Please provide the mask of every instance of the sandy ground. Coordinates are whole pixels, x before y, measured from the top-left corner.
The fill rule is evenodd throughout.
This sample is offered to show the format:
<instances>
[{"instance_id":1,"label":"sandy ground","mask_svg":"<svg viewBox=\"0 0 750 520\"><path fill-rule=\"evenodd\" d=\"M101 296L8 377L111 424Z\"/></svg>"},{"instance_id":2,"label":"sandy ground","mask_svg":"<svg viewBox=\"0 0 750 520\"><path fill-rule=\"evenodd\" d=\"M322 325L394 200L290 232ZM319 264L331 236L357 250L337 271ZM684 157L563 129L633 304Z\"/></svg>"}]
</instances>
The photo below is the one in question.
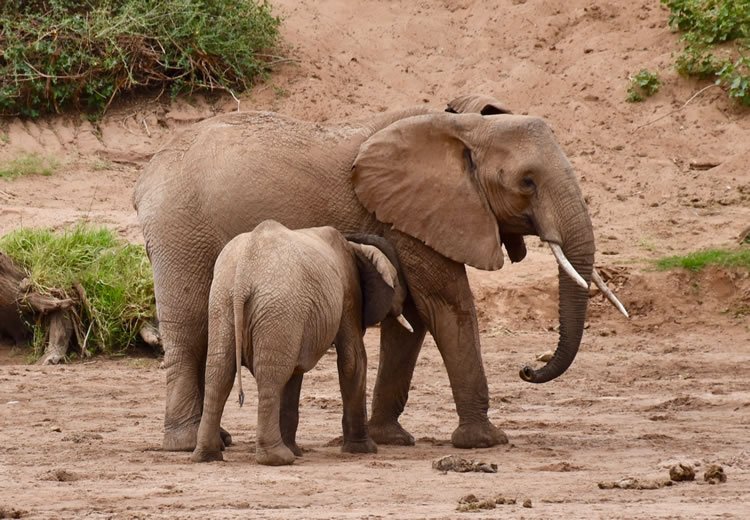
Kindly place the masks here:
<instances>
[{"instance_id":1,"label":"sandy ground","mask_svg":"<svg viewBox=\"0 0 750 520\"><path fill-rule=\"evenodd\" d=\"M337 120L425 102L440 109L452 98L472 91L496 96L517 112L546 116L576 168L594 220L599 264L634 317L626 321L594 294L581 352L572 368L558 381L534 387L519 380L517 368L554 346L557 302L554 260L533 238L526 261L493 273L470 271L480 316L483 356L490 387L491 419L511 437L509 446L470 451L453 450L448 439L457 422L447 376L433 341L425 342L402 423L419 439L415 448L382 447L378 455L346 456L327 444L340 434L340 407L333 354L326 356L304 382L299 441L308 452L290 468L266 468L253 461L255 408L229 404L223 424L234 433L236 444L226 452L226 463L191 465L185 453L160 452L165 377L157 359L146 356L53 367L27 366L22 352L0 345L0 515L28 518L598 518L747 518L750 513L750 279L746 273L712 269L700 275L653 272L650 259L707 247L735 247L738 233L750 223L750 119L715 87L689 98L708 84L679 78L670 66L679 41L666 27L667 14L655 0L639 2L446 0L441 2L313 0L276 0L287 45L282 54L296 60L280 66L267 83L241 97L240 109L269 109L316 121ZM23 225L63 226L82 218L108 225L133 242L142 240L129 196L141 166L176 128L238 106L229 96L182 98L173 102L146 96L120 103L96 127L73 114L32 122L11 119L0 122L0 162L30 151L57 158L63 166L53 176L0 180L0 234ZM698 480L654 490L600 490L596 483L625 477L664 478L675 461L696 465ZM642 105L625 103L628 76L643 68L659 71L665 86ZM451 453L498 465L498 473L443 473L430 468L433 460ZM457 513L457 500L471 492L481 499L502 495L518 502L479 513ZM728 477L725 484L704 484L703 471L711 462L722 465ZM376 329L367 334L371 388L378 356Z\"/></svg>"}]
</instances>

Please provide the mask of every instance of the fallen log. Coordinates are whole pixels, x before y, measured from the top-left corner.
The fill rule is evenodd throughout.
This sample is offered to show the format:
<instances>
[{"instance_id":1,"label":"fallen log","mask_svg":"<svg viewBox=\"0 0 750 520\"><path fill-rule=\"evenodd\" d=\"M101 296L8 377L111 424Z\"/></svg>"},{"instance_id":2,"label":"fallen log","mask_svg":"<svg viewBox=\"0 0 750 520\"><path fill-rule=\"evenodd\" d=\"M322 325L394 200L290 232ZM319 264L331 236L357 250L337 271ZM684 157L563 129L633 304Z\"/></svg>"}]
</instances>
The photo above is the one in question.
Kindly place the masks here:
<instances>
[{"instance_id":1,"label":"fallen log","mask_svg":"<svg viewBox=\"0 0 750 520\"><path fill-rule=\"evenodd\" d=\"M76 284L70 298L61 290L56 294L42 293L35 289L26 276L26 273L5 254L0 251L0 334L8 337L20 346L29 342L33 338L33 324L39 324L45 332L44 344L45 350L38 363L46 365L64 362L71 343L77 343L82 356L86 355L86 342L89 334L81 329L80 312L89 305L85 292L80 285ZM143 341L154 348L158 353L161 349L161 340L157 326L148 322L141 329L139 334Z\"/></svg>"},{"instance_id":2,"label":"fallen log","mask_svg":"<svg viewBox=\"0 0 750 520\"><path fill-rule=\"evenodd\" d=\"M30 325L41 321L46 334L45 353L40 359L41 364L56 364L63 360L66 354L72 332L72 315L76 302L69 298L61 298L54 295L39 293L31 286L24 271L14 263L10 257L0 252L0 333L9 337L18 345L28 342L32 335Z\"/></svg>"}]
</instances>

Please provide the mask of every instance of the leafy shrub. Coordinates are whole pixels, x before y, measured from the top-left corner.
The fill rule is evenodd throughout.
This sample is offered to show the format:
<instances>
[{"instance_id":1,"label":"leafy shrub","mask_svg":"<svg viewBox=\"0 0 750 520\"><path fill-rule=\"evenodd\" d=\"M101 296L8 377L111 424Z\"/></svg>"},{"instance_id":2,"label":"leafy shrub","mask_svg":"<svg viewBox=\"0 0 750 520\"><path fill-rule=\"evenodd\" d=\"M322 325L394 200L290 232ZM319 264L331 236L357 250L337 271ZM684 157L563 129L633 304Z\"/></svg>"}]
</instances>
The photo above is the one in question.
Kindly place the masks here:
<instances>
[{"instance_id":1,"label":"leafy shrub","mask_svg":"<svg viewBox=\"0 0 750 520\"><path fill-rule=\"evenodd\" d=\"M198 88L247 89L254 79L266 71L267 61L260 52L274 46L277 40L279 19L273 16L266 0L7 0L0 4L0 115L20 114L34 117L46 112L56 112L69 105L102 112L117 95L140 87L167 87L173 94Z\"/></svg>"},{"instance_id":2,"label":"leafy shrub","mask_svg":"<svg viewBox=\"0 0 750 520\"><path fill-rule=\"evenodd\" d=\"M745 55L750 49L750 0L661 0L670 10L669 22L671 27L684 33L682 37L684 47L676 62L677 69L680 74L705 78L714 78L717 84L726 88L730 97L750 107L750 57Z\"/></svg>"},{"instance_id":3,"label":"leafy shrub","mask_svg":"<svg viewBox=\"0 0 750 520\"><path fill-rule=\"evenodd\" d=\"M660 89L661 83L656 73L653 73L643 68L638 74L630 78L630 85L628 89L628 95L626 99L629 102L640 102L656 93Z\"/></svg>"},{"instance_id":4,"label":"leafy shrub","mask_svg":"<svg viewBox=\"0 0 750 520\"><path fill-rule=\"evenodd\" d=\"M108 229L79 224L60 233L54 233L50 230L21 228L0 238L0 249L25 270L34 289L39 293L81 299L73 287L79 283L85 292L86 300L77 313L75 325L84 336L88 333L87 350L91 353L99 352L112 353L123 351L134 344L138 333L143 324L154 319L155 311L152 271L143 247L122 242ZM34 345L43 344L43 332L36 326Z\"/></svg>"}]
</instances>

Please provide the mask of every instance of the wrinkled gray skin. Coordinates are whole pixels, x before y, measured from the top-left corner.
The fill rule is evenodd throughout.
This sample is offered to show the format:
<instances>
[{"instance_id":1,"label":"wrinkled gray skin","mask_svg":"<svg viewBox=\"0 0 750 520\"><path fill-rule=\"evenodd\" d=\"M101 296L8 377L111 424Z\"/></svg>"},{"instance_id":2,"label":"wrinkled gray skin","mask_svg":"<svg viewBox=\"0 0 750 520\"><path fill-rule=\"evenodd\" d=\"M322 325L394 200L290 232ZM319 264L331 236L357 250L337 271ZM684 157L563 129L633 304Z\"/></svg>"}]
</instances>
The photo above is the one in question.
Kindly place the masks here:
<instances>
[{"instance_id":1,"label":"wrinkled gray skin","mask_svg":"<svg viewBox=\"0 0 750 520\"><path fill-rule=\"evenodd\" d=\"M378 323L388 315L397 316L401 314L405 291L399 284L396 268L388 258L385 243L382 250L368 244L349 242L333 227L324 227L291 231L275 221L264 221L251 232L238 235L227 244L216 261L209 299L209 322L205 394L197 444L191 459L196 462L222 460L223 441L220 436L220 419L237 372L242 397L240 363L249 368L257 380L258 396L256 458L259 463L269 465L291 464L302 453L296 443L299 397L303 374L312 368L333 343L336 347L340 386L343 402L343 452L372 453L378 451L367 430L366 397L366 354L363 341L365 327ZM385 242L379 236L367 241Z\"/></svg>"},{"instance_id":2,"label":"wrinkled gray skin","mask_svg":"<svg viewBox=\"0 0 750 520\"><path fill-rule=\"evenodd\" d=\"M378 444L414 444L414 438L397 422L406 402L413 372L426 330L434 337L447 369L459 420L451 442L461 448L485 447L508 441L506 435L488 421L488 387L482 364L476 312L464 265L493 270L503 266L502 244L512 262L523 260L526 251L522 235L538 235L542 240L559 244L572 265L589 282L595 253L592 225L572 168L547 124L537 117L504 114L483 116L470 99L451 104L456 112L466 107L476 113L447 113L422 106L380 114L361 121L324 126L269 113L235 113L216 116L182 131L152 159L136 185L134 200L154 271L155 293L165 353L167 383L164 449L193 450L203 402L203 377L207 346L207 304L214 260L227 242L236 235L252 229L263 219L275 219L291 229L329 225L343 232L368 232L386 237L396 249L409 292L403 312L416 331L411 335L389 317L381 326L380 359L369 426L370 435ZM527 380L540 383L561 375L574 360L581 340L589 293L563 273L559 274L560 336L555 355L544 368L524 374Z\"/></svg>"}]
</instances>

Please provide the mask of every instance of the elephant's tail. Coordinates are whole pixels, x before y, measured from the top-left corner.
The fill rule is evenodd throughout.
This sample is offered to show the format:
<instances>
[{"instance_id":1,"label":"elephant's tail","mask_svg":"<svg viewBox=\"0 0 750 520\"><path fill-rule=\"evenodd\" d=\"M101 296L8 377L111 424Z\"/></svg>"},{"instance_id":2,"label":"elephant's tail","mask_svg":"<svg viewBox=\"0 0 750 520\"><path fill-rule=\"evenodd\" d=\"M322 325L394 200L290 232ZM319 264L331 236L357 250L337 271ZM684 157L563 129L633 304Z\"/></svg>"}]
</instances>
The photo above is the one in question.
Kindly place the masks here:
<instances>
[{"instance_id":1,"label":"elephant's tail","mask_svg":"<svg viewBox=\"0 0 750 520\"><path fill-rule=\"evenodd\" d=\"M244 393L242 385L242 378L241 374L242 362L242 352L244 325L244 315L245 301L243 296L235 283L235 293L233 297L233 306L235 333L236 353L236 367L239 392L239 404L241 408L244 403Z\"/></svg>"}]
</instances>

